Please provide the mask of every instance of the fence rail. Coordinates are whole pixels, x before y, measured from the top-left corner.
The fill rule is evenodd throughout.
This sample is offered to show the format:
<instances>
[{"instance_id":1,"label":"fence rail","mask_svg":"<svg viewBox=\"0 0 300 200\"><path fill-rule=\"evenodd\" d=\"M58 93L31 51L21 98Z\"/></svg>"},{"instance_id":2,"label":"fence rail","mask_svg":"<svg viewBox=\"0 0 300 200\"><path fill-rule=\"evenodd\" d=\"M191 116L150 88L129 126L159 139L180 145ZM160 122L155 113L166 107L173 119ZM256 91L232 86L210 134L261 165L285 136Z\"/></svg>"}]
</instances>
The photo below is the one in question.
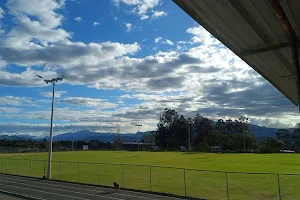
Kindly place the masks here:
<instances>
[{"instance_id":1,"label":"fence rail","mask_svg":"<svg viewBox=\"0 0 300 200\"><path fill-rule=\"evenodd\" d=\"M85 183L106 186L111 186L114 181L118 182L122 188L136 189L146 191L167 193L184 196L195 197L210 199L225 199L229 200L242 199L273 199L285 200L300 199L300 193L298 188L300 187L300 174L294 174L262 173L255 172L253 173L243 172L203 170L183 168L157 166L103 163L78 162L60 161L52 161L52 179L73 182ZM20 175L32 177L41 177L46 176L47 161L43 160L15 159L11 158L0 158L0 173L9 174Z\"/></svg>"}]
</instances>

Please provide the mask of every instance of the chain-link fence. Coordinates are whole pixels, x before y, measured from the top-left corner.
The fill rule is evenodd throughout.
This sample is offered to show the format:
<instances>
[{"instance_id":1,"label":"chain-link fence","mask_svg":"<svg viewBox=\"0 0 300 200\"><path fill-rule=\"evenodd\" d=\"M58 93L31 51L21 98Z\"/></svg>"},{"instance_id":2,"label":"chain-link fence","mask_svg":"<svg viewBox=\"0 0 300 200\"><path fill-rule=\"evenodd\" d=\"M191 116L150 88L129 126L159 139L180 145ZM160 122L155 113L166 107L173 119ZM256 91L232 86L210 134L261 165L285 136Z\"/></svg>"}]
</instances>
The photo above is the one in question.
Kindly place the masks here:
<instances>
[{"instance_id":1,"label":"chain-link fence","mask_svg":"<svg viewBox=\"0 0 300 200\"><path fill-rule=\"evenodd\" d=\"M135 189L144 191L159 192L185 196L203 198L211 200L212 199L240 200L245 199L259 199L264 200L268 199L291 200L300 199L300 175L296 174L255 173L230 172L189 169L168 167L141 165L118 164L104 163L70 162L61 161L52 161L52 179L65 181L91 184L105 186L112 186L113 181L119 183L121 188ZM0 158L0 173L43 178L46 174L47 161L41 160L13 159L7 158Z\"/></svg>"}]
</instances>

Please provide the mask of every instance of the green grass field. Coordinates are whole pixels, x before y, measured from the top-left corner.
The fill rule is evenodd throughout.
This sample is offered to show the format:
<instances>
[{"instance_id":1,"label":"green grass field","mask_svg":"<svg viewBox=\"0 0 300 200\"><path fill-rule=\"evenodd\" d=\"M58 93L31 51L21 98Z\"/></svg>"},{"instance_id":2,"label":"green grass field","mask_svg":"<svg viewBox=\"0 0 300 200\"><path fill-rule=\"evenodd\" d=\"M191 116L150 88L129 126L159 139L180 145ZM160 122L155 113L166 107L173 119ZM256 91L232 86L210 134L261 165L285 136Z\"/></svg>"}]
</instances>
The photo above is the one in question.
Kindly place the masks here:
<instances>
[{"instance_id":1,"label":"green grass field","mask_svg":"<svg viewBox=\"0 0 300 200\"><path fill-rule=\"evenodd\" d=\"M254 174L228 173L228 189L230 199L279 199L278 184L278 178L277 173L281 174L298 174L300 171L300 155L296 154L222 154L200 153L160 152L129 152L89 151L81 152L61 152L53 153L52 176L53 179L104 185L111 186L113 181L117 181L126 188L157 191L181 195L185 195L184 178L185 173L186 187L186 193L188 196L199 197L210 199L227 199L226 179L226 175L225 171L231 172L256 172L275 173L277 174ZM0 172L6 173L6 168L8 173L30 176L42 177L44 174L44 167L47 154L41 152L39 155L25 154L0 154ZM300 199L300 176L296 175L280 175L280 186L282 199ZM120 164L145 165L206 170L224 171L225 172L216 172L189 170L178 169L154 167L143 166L117 165ZM30 159L35 161L31 161L32 170L30 170ZM83 162L79 164L79 173L78 175L78 162ZM111 164L95 164L97 163L113 163ZM91 165L89 162L96 163ZM63 161L61 165L59 161Z\"/></svg>"}]
</instances>

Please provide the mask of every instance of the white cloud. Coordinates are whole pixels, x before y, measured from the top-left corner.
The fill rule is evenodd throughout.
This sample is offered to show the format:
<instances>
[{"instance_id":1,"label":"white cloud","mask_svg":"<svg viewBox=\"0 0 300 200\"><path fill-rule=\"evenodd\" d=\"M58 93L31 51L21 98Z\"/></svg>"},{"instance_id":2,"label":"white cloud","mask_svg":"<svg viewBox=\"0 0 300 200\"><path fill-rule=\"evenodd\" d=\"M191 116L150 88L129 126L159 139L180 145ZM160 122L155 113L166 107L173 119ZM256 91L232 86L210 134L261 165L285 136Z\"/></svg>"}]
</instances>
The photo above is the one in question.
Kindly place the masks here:
<instances>
[{"instance_id":1,"label":"white cloud","mask_svg":"<svg viewBox=\"0 0 300 200\"><path fill-rule=\"evenodd\" d=\"M96 65L110 60L114 58L128 54L134 54L140 49L139 44L135 43L131 44L124 44L108 42L100 43L93 43L85 44L80 42L76 43L68 42L61 42L63 43L54 44L50 46L43 47L36 49L26 50L18 49L2 48L0 45L0 55L6 63L17 64L22 66L41 65L54 65L70 67L70 65L78 65L82 64L89 65Z\"/></svg>"},{"instance_id":2,"label":"white cloud","mask_svg":"<svg viewBox=\"0 0 300 200\"><path fill-rule=\"evenodd\" d=\"M49 42L53 43L62 41L68 38L70 38L70 34L64 30L59 28L57 29L52 29L46 26L44 26L38 21L32 21L26 16L20 16L16 21L16 22L18 26L13 29L8 33L6 38L4 40L0 41L1 46L4 47L22 49L32 49L41 48L40 44L41 45L45 45ZM40 43L36 43L31 39L34 38L40 41L42 42Z\"/></svg>"},{"instance_id":3,"label":"white cloud","mask_svg":"<svg viewBox=\"0 0 300 200\"><path fill-rule=\"evenodd\" d=\"M129 33L132 29L132 24L130 23L126 23L125 25L127 33L128 31Z\"/></svg>"},{"instance_id":4,"label":"white cloud","mask_svg":"<svg viewBox=\"0 0 300 200\"><path fill-rule=\"evenodd\" d=\"M82 18L80 17L75 17L74 20L78 22L82 22Z\"/></svg>"},{"instance_id":5,"label":"white cloud","mask_svg":"<svg viewBox=\"0 0 300 200\"><path fill-rule=\"evenodd\" d=\"M152 11L152 18L158 18L164 16L168 15L167 14L166 12L162 11Z\"/></svg>"},{"instance_id":6,"label":"white cloud","mask_svg":"<svg viewBox=\"0 0 300 200\"><path fill-rule=\"evenodd\" d=\"M173 45L174 43L170 40L167 39L165 42L166 44Z\"/></svg>"},{"instance_id":7,"label":"white cloud","mask_svg":"<svg viewBox=\"0 0 300 200\"><path fill-rule=\"evenodd\" d=\"M155 40L155 43L161 43L170 45L174 45L174 42L170 41L172 40L167 39L163 41L161 40L164 38L160 37L156 37L158 38L155 38L154 42Z\"/></svg>"},{"instance_id":8,"label":"white cloud","mask_svg":"<svg viewBox=\"0 0 300 200\"><path fill-rule=\"evenodd\" d=\"M114 2L116 6L120 6L121 3L132 7L132 8L131 12L136 14L141 17L139 18L142 20L148 19L150 14L150 11L159 5L161 1L159 0L114 0ZM153 17L158 17L163 15L165 14L159 13L164 11L162 11L153 11ZM154 13L157 12L156 14Z\"/></svg>"},{"instance_id":9,"label":"white cloud","mask_svg":"<svg viewBox=\"0 0 300 200\"><path fill-rule=\"evenodd\" d=\"M65 91L55 91L55 96L56 98L60 98L62 95L68 93ZM42 96L50 98L52 98L52 92L44 92L43 91Z\"/></svg>"},{"instance_id":10,"label":"white cloud","mask_svg":"<svg viewBox=\"0 0 300 200\"><path fill-rule=\"evenodd\" d=\"M155 38L155 43L158 43L162 38L163 37L159 37Z\"/></svg>"},{"instance_id":11,"label":"white cloud","mask_svg":"<svg viewBox=\"0 0 300 200\"><path fill-rule=\"evenodd\" d=\"M142 15L140 19L143 20L148 19L150 17L147 15Z\"/></svg>"},{"instance_id":12,"label":"white cloud","mask_svg":"<svg viewBox=\"0 0 300 200\"><path fill-rule=\"evenodd\" d=\"M0 98L0 105L3 106L27 106L33 103L31 99L26 97L7 96L3 96L1 97Z\"/></svg>"},{"instance_id":13,"label":"white cloud","mask_svg":"<svg viewBox=\"0 0 300 200\"><path fill-rule=\"evenodd\" d=\"M114 108L118 105L117 104L110 102L109 102L105 99L95 99L91 98L75 97L67 97L58 101L58 102L68 104L91 107L94 107L99 109Z\"/></svg>"},{"instance_id":14,"label":"white cloud","mask_svg":"<svg viewBox=\"0 0 300 200\"><path fill-rule=\"evenodd\" d=\"M114 17L114 20L117 21L119 19L116 17Z\"/></svg>"},{"instance_id":15,"label":"white cloud","mask_svg":"<svg viewBox=\"0 0 300 200\"><path fill-rule=\"evenodd\" d=\"M46 46L50 43L58 42L63 41L71 37L71 34L60 28L58 28L62 22L63 16L54 12L64 6L64 1L42 0L44 1L36 0L29 1L17 0L8 0L7 5L8 11L13 17L13 22L17 25L5 35L4 39L0 41L0 47L23 49L32 49L41 48L42 46Z\"/></svg>"},{"instance_id":16,"label":"white cloud","mask_svg":"<svg viewBox=\"0 0 300 200\"><path fill-rule=\"evenodd\" d=\"M14 113L18 113L22 110L20 108L12 107L0 107L0 114L5 114ZM1 133L1 129L0 131Z\"/></svg>"},{"instance_id":17,"label":"white cloud","mask_svg":"<svg viewBox=\"0 0 300 200\"><path fill-rule=\"evenodd\" d=\"M4 18L4 14L5 14L4 10L0 7L0 19Z\"/></svg>"},{"instance_id":18,"label":"white cloud","mask_svg":"<svg viewBox=\"0 0 300 200\"><path fill-rule=\"evenodd\" d=\"M44 86L45 86L45 84L42 79L38 78L36 75L38 74L44 77L56 77L56 73L55 72L47 71L35 71L30 68L27 68L26 71L25 71L21 73L12 73L4 71L0 71L0 85L2 86L6 86L25 87Z\"/></svg>"},{"instance_id":19,"label":"white cloud","mask_svg":"<svg viewBox=\"0 0 300 200\"><path fill-rule=\"evenodd\" d=\"M208 46L211 45L222 44L207 31L201 26L199 24L199 26L188 28L186 31L191 34L194 35L191 40L192 40L193 43L203 43L203 44Z\"/></svg>"},{"instance_id":20,"label":"white cloud","mask_svg":"<svg viewBox=\"0 0 300 200\"><path fill-rule=\"evenodd\" d=\"M95 21L94 23L93 21L93 26L99 26L100 24L100 23Z\"/></svg>"},{"instance_id":21,"label":"white cloud","mask_svg":"<svg viewBox=\"0 0 300 200\"><path fill-rule=\"evenodd\" d=\"M38 18L41 23L42 26L45 26L49 28L54 28L60 25L63 18L62 16L53 11L56 10L64 6L64 1L42 0L44 1L38 0L32 0L28 1L20 0L8 0L7 5L7 7L9 11L9 13L17 17L21 17L22 15L35 16Z\"/></svg>"}]
</instances>

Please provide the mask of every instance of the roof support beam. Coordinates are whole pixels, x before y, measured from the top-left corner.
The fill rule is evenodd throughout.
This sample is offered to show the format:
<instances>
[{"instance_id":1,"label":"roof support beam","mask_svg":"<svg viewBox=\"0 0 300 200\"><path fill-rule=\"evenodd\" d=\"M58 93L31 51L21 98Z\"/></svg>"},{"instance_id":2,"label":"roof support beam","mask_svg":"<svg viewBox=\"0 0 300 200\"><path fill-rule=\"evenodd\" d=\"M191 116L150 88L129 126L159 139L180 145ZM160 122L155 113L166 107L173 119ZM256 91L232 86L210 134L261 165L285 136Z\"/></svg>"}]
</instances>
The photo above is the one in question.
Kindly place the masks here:
<instances>
[{"instance_id":1,"label":"roof support beam","mask_svg":"<svg viewBox=\"0 0 300 200\"><path fill-rule=\"evenodd\" d=\"M286 31L289 35L289 38L291 42L291 46L292 58L293 64L296 70L296 77L297 75L296 81L296 85L298 98L299 114L300 112L300 68L299 59L298 44L297 37L285 13L278 0L269 0L269 2L278 19L282 26Z\"/></svg>"},{"instance_id":2,"label":"roof support beam","mask_svg":"<svg viewBox=\"0 0 300 200\"><path fill-rule=\"evenodd\" d=\"M286 43L281 43L273 45L268 46L261 48L251 50L247 51L244 51L237 54L239 56L247 56L255 54L262 53L275 50L278 49L285 48L290 46L290 43L288 42Z\"/></svg>"},{"instance_id":3,"label":"roof support beam","mask_svg":"<svg viewBox=\"0 0 300 200\"><path fill-rule=\"evenodd\" d=\"M297 76L296 82L298 95L298 99L299 113L300 111L300 70L299 57L297 41L294 36L292 39L292 43L291 47L293 63L296 70Z\"/></svg>"}]
</instances>

